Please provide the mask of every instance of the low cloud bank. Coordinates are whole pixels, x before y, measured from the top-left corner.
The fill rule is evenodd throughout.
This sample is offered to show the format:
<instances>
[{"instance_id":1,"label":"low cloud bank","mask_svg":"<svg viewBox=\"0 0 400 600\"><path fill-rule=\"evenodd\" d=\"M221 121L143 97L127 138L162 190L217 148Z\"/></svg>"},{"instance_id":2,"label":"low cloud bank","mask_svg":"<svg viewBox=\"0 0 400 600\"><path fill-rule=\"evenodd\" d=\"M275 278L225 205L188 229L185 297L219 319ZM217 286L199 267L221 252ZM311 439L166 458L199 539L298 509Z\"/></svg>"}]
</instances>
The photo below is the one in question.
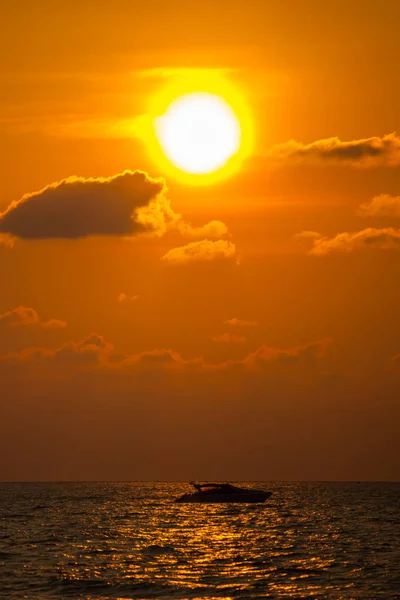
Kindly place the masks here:
<instances>
[{"instance_id":1,"label":"low cloud bank","mask_svg":"<svg viewBox=\"0 0 400 600\"><path fill-rule=\"evenodd\" d=\"M179 353L169 349L155 349L141 352L133 355L117 352L112 344L106 341L101 335L94 333L78 342L72 341L66 343L56 350L45 348L28 348L18 353L4 355L0 356L0 367L38 364L71 368L95 369L123 372L140 369L150 370L159 369L175 370L187 369L191 372L196 371L203 371L212 372L230 370L239 371L260 372L275 368L299 366L311 366L325 356L326 348L333 340L324 339L300 346L286 349L275 348L263 345L253 352L237 360L231 359L218 363L206 363L202 357L197 357L190 359L184 359Z\"/></svg>"}]
</instances>

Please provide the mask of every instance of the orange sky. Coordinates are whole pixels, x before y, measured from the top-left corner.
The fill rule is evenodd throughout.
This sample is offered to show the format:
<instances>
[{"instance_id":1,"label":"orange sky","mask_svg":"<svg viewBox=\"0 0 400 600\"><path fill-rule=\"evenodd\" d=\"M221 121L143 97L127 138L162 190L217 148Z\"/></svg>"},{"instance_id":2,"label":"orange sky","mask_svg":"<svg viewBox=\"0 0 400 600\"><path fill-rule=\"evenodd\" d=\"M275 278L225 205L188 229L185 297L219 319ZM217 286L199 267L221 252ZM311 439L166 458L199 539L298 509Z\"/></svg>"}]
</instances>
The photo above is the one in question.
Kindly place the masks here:
<instances>
[{"instance_id":1,"label":"orange sky","mask_svg":"<svg viewBox=\"0 0 400 600\"><path fill-rule=\"evenodd\" d=\"M0 480L140 479L399 480L400 316L400 177L400 86L398 82L400 5L396 0L360 1L204 2L195 7L186 2L23 2L5 2L1 18L0 185ZM166 86L198 77L204 80L222 77L244 94L256 134L252 151L230 178L204 187L179 181L158 162L138 127Z\"/></svg>"}]
</instances>

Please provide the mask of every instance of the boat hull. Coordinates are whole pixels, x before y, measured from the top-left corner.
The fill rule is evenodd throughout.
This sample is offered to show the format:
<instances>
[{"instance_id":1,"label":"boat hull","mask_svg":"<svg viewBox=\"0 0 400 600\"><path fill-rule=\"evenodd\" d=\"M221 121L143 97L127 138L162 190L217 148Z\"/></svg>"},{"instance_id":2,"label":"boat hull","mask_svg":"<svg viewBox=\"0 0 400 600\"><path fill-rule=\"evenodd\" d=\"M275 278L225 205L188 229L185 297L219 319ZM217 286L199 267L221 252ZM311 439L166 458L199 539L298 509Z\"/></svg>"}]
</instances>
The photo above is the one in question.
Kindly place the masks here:
<instances>
[{"instance_id":1,"label":"boat hull","mask_svg":"<svg viewBox=\"0 0 400 600\"><path fill-rule=\"evenodd\" d=\"M249 503L263 503L271 496L271 492L256 491L252 492L248 492L232 494L215 494L217 493L209 494L198 493L190 494L186 494L181 497L176 499L174 503Z\"/></svg>"}]
</instances>

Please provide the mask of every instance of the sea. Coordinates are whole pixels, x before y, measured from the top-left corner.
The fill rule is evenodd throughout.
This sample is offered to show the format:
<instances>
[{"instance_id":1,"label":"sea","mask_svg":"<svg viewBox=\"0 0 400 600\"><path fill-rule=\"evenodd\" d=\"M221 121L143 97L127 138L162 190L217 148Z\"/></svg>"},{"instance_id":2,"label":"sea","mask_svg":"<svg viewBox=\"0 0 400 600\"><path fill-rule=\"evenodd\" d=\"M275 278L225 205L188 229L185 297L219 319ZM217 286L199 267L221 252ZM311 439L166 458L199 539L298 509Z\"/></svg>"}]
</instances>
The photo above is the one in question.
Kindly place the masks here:
<instances>
[{"instance_id":1,"label":"sea","mask_svg":"<svg viewBox=\"0 0 400 600\"><path fill-rule=\"evenodd\" d=\"M208 600L215 599L314 598L351 599L400 598L400 483L367 483L233 482L238 485L261 488L274 492L265 504L175 504L172 500L191 489L188 483L142 482L77 482L57 483L0 483L0 598L10 600L127 599L179 599Z\"/></svg>"}]
</instances>

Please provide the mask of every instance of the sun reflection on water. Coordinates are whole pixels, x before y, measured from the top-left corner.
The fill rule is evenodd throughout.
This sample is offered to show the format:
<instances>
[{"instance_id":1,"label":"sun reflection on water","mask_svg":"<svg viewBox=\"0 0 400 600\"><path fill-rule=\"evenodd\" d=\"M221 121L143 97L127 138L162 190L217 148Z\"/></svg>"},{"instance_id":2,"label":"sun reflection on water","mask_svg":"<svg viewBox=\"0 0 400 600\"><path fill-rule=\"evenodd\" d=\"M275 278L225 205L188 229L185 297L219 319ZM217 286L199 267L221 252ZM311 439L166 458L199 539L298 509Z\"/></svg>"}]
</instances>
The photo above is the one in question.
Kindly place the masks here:
<instances>
[{"instance_id":1,"label":"sun reflection on water","mask_svg":"<svg viewBox=\"0 0 400 600\"><path fill-rule=\"evenodd\" d=\"M344 598L357 597L361 585L369 585L369 598L380 596L389 597L390 582L400 575L400 568L388 568L394 552L399 551L399 506L387 501L387 520L375 517L372 491L356 499L352 488L315 488L292 484L275 484L275 492L266 505L219 505L198 506L173 504L171 500L181 492L180 485L155 484L96 484L96 493L87 494L87 483L75 488L52 488L44 508L36 511L23 499L14 510L15 515L2 522L14 550L7 563L9 581L21 581L21 574L29 583L31 592L37 584L41 599L63 598L112 599L153 598L249 600L253 598ZM8 600L18 600L11 586Z\"/></svg>"}]
</instances>

